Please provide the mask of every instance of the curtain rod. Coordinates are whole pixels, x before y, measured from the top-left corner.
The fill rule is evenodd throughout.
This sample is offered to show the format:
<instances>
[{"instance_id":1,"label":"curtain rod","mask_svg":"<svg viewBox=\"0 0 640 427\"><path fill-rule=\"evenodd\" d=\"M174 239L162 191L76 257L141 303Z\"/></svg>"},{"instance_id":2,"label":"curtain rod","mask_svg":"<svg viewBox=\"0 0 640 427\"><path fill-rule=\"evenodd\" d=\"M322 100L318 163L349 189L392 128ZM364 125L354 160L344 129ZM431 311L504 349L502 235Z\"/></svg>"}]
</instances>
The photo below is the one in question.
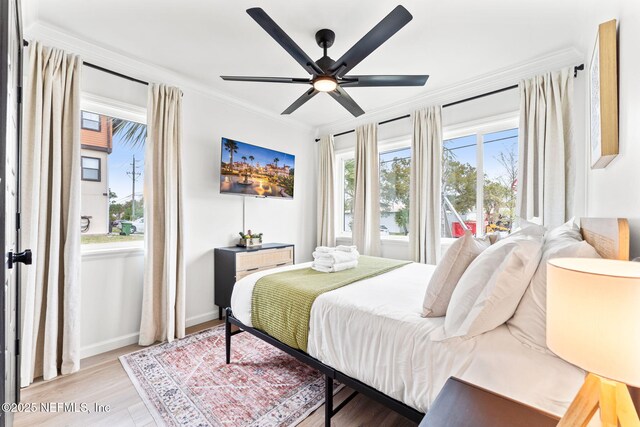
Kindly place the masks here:
<instances>
[{"instance_id":1,"label":"curtain rod","mask_svg":"<svg viewBox=\"0 0 640 427\"><path fill-rule=\"evenodd\" d=\"M147 81L142 80L120 73L95 64L83 61L83 65L112 75L131 81L145 85L150 85ZM29 42L27 40L23 40L23 44L25 47L29 46Z\"/></svg>"},{"instance_id":2,"label":"curtain rod","mask_svg":"<svg viewBox=\"0 0 640 427\"><path fill-rule=\"evenodd\" d=\"M518 88L518 84L513 85L495 90L456 101L443 105L442 108L445 108L464 103L510 90ZM399 120L411 117L410 113L405 115L393 118L379 122L378 125L381 125L393 122ZM574 78L577 77L578 71L584 70L584 64L579 64L581 65L574 66ZM350 130L341 132L333 135L335 137L341 136L355 132L355 128ZM315 143L321 140L319 139L315 139Z\"/></svg>"}]
</instances>

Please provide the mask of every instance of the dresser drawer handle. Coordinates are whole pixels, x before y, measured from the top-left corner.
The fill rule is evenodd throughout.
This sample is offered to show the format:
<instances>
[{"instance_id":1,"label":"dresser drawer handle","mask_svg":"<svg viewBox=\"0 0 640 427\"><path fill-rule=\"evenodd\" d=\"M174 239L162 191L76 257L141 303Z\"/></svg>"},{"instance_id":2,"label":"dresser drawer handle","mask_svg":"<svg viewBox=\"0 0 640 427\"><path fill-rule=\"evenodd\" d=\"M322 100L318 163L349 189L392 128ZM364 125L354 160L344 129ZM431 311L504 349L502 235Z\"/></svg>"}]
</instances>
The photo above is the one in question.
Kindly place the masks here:
<instances>
[{"instance_id":1,"label":"dresser drawer handle","mask_svg":"<svg viewBox=\"0 0 640 427\"><path fill-rule=\"evenodd\" d=\"M283 266L287 264L287 262L283 262L283 263L276 264L276 267Z\"/></svg>"},{"instance_id":2,"label":"dresser drawer handle","mask_svg":"<svg viewBox=\"0 0 640 427\"><path fill-rule=\"evenodd\" d=\"M248 269L245 271L255 271L259 270L259 267L254 268Z\"/></svg>"}]
</instances>

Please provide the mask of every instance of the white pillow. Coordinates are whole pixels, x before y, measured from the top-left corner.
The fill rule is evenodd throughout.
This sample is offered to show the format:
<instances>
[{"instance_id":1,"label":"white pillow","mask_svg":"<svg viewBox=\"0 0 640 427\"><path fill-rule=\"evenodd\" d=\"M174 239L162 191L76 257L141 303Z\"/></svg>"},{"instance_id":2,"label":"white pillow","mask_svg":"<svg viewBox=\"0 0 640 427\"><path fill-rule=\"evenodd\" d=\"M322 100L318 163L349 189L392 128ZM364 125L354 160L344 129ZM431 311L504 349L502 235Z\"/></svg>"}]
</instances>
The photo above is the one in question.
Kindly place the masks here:
<instances>
[{"instance_id":1,"label":"white pillow","mask_svg":"<svg viewBox=\"0 0 640 427\"><path fill-rule=\"evenodd\" d=\"M524 344L539 351L548 352L546 341L546 290L547 262L552 259L565 257L594 258L600 258L596 250L588 243L581 240L578 227L568 223L549 232L546 238L540 263L514 315L507 323L510 332L520 341Z\"/></svg>"},{"instance_id":2,"label":"white pillow","mask_svg":"<svg viewBox=\"0 0 640 427\"><path fill-rule=\"evenodd\" d=\"M490 242L489 238L483 239L475 239L471 231L467 230L462 237L459 238L451 245L437 265L427 287L423 304L423 317L439 317L445 315L453 292L460 279L467 268L476 257L483 251L490 246Z\"/></svg>"},{"instance_id":3,"label":"white pillow","mask_svg":"<svg viewBox=\"0 0 640 427\"><path fill-rule=\"evenodd\" d=\"M583 241L582 236L580 232L580 228L575 223L573 218L568 221L568 222L549 231L545 236L545 243L551 241L564 238L571 239L575 241Z\"/></svg>"},{"instance_id":4,"label":"white pillow","mask_svg":"<svg viewBox=\"0 0 640 427\"><path fill-rule=\"evenodd\" d=\"M545 227L541 225L521 219L519 222L519 226L512 230L512 232L505 238L509 238L515 236L519 236L523 235L534 236L541 239L544 235L546 231Z\"/></svg>"},{"instance_id":5,"label":"white pillow","mask_svg":"<svg viewBox=\"0 0 640 427\"><path fill-rule=\"evenodd\" d=\"M448 308L444 326L447 337L472 337L491 330L504 323L512 316L536 269L540 258L542 243L542 236L519 234L499 241L480 254L466 270L455 289Z\"/></svg>"}]
</instances>

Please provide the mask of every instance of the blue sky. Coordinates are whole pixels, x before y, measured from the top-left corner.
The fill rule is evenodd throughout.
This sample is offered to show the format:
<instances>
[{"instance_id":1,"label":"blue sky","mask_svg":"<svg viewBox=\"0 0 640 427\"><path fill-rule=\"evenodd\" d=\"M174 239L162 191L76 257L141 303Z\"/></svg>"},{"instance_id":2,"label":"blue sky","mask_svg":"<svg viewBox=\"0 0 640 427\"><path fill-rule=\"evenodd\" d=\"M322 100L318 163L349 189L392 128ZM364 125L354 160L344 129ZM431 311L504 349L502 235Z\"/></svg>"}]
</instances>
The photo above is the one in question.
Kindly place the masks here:
<instances>
[{"instance_id":1,"label":"blue sky","mask_svg":"<svg viewBox=\"0 0 640 427\"><path fill-rule=\"evenodd\" d=\"M296 156L253 145L235 140L234 140L238 146L238 152L233 154L234 162L241 161L242 156L255 156L254 164L260 163L261 166L271 163L273 163L274 158L279 158L278 167L288 166L293 169ZM222 153L221 158L225 163L229 162L229 152L225 149L224 144L227 140L232 140L223 137L221 143Z\"/></svg>"},{"instance_id":2,"label":"blue sky","mask_svg":"<svg viewBox=\"0 0 640 427\"><path fill-rule=\"evenodd\" d=\"M143 193L144 167L144 159L145 149L142 144L133 149L128 145L124 144L121 137L114 135L112 143L114 148L108 159L108 170L109 188L118 195L117 202L123 202L131 199L132 181L130 176L125 172L133 170L131 165L134 154L137 162L136 171L141 173L136 182L136 198L139 199Z\"/></svg>"}]
</instances>

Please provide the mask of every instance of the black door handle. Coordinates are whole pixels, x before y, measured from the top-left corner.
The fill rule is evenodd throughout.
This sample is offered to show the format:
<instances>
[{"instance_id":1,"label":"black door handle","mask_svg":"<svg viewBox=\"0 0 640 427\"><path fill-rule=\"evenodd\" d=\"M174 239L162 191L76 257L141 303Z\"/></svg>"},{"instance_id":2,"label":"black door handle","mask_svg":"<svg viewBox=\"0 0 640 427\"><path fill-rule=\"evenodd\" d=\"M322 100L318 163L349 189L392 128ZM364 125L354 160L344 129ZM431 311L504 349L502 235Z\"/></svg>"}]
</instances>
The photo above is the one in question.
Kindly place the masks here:
<instances>
[{"instance_id":1,"label":"black door handle","mask_svg":"<svg viewBox=\"0 0 640 427\"><path fill-rule=\"evenodd\" d=\"M7 268L11 269L15 263L22 263L26 265L32 265L32 252L29 248L24 251L19 253L8 252L8 257Z\"/></svg>"}]
</instances>

